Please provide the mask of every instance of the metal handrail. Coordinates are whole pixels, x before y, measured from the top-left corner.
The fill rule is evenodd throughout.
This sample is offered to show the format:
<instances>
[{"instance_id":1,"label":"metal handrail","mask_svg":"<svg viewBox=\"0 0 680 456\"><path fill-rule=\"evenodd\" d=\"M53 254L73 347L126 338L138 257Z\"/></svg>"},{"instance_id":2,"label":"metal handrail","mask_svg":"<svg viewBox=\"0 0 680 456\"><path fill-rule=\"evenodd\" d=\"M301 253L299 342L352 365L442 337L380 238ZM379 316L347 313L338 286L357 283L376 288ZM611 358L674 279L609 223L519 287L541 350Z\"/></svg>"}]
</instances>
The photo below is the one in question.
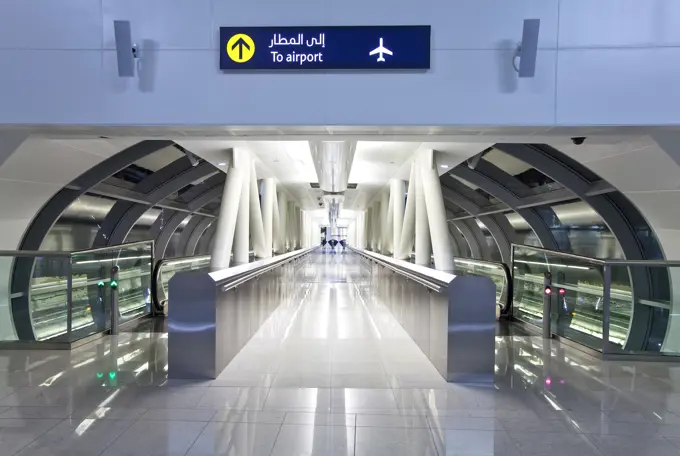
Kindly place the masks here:
<instances>
[{"instance_id":1,"label":"metal handrail","mask_svg":"<svg viewBox=\"0 0 680 456\"><path fill-rule=\"evenodd\" d=\"M561 257L574 259L588 263L599 265L604 265L607 260L604 260L563 252L542 248L537 247L518 244L511 244L513 255L513 263L514 261L514 251L518 248L534 251Z\"/></svg>"},{"instance_id":2,"label":"metal handrail","mask_svg":"<svg viewBox=\"0 0 680 456\"><path fill-rule=\"evenodd\" d=\"M643 260L611 259L600 259L579 255L558 251L542 248L517 244L512 244L513 253L516 248L519 248L539 252L555 256L573 259L600 266L608 265L617 266L636 266L659 267L676 267L680 266L680 260ZM478 262L483 260L474 260Z\"/></svg>"},{"instance_id":3,"label":"metal handrail","mask_svg":"<svg viewBox=\"0 0 680 456\"><path fill-rule=\"evenodd\" d=\"M143 241L139 241L108 246L97 248L84 250L74 251L69 254L83 254L94 253L109 250L115 250L132 247L138 245L147 245L149 244L154 245L154 240L147 240Z\"/></svg>"},{"instance_id":4,"label":"metal handrail","mask_svg":"<svg viewBox=\"0 0 680 456\"><path fill-rule=\"evenodd\" d=\"M221 285L224 292L237 287L242 284L267 272L294 260L299 259L299 258L317 248L317 246L303 250L295 255L280 259L280 260L249 272L245 273L245 275L239 275L231 278L232 282L228 282L224 285Z\"/></svg>"},{"instance_id":5,"label":"metal handrail","mask_svg":"<svg viewBox=\"0 0 680 456\"><path fill-rule=\"evenodd\" d=\"M368 259L404 276L409 279L414 281L438 293L442 291L443 286L439 285L412 272L404 270L397 265L392 264L379 258L370 255L360 250L349 247L349 249L363 256Z\"/></svg>"}]
</instances>

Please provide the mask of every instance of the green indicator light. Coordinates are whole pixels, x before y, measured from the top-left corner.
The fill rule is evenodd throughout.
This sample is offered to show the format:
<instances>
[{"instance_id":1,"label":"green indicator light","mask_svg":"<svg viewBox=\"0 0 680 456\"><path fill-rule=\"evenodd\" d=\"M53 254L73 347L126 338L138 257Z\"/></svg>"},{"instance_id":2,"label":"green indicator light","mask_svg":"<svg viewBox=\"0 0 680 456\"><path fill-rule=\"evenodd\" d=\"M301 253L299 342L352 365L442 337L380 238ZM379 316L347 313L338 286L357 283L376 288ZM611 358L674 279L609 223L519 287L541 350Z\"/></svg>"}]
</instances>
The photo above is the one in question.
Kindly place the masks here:
<instances>
[{"instance_id":1,"label":"green indicator light","mask_svg":"<svg viewBox=\"0 0 680 456\"><path fill-rule=\"evenodd\" d=\"M109 372L109 377L110 379L114 379L116 377L117 373L112 371L113 372Z\"/></svg>"},{"instance_id":2,"label":"green indicator light","mask_svg":"<svg viewBox=\"0 0 680 456\"><path fill-rule=\"evenodd\" d=\"M104 281L99 281L97 284L98 288L99 286L100 288L105 286L105 285Z\"/></svg>"},{"instance_id":3,"label":"green indicator light","mask_svg":"<svg viewBox=\"0 0 680 456\"><path fill-rule=\"evenodd\" d=\"M98 373L96 374L97 378L103 378L104 374L102 373Z\"/></svg>"},{"instance_id":4,"label":"green indicator light","mask_svg":"<svg viewBox=\"0 0 680 456\"><path fill-rule=\"evenodd\" d=\"M111 280L110 285L110 286L112 289L116 289L118 287L118 283L117 280Z\"/></svg>"}]
</instances>

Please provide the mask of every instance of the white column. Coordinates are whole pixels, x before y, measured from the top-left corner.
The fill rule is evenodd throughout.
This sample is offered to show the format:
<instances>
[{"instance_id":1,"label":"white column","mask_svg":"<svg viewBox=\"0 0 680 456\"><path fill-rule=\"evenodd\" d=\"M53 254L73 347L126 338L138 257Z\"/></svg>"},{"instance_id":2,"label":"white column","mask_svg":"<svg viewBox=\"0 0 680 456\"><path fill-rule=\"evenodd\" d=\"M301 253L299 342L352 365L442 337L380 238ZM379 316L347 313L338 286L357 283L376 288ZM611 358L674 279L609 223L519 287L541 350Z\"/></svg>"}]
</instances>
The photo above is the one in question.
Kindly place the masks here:
<instances>
[{"instance_id":1,"label":"white column","mask_svg":"<svg viewBox=\"0 0 680 456\"><path fill-rule=\"evenodd\" d=\"M249 262L250 239L250 181L251 161L249 153L243 150L233 150L234 160L234 168L242 170L242 187L233 247L233 260L234 264L243 264Z\"/></svg>"},{"instance_id":2,"label":"white column","mask_svg":"<svg viewBox=\"0 0 680 456\"><path fill-rule=\"evenodd\" d=\"M286 236L288 251L292 251L295 250L294 242L295 238L295 222L293 214L294 214L294 201L287 201L286 216L287 220L286 222L287 232Z\"/></svg>"},{"instance_id":3,"label":"white column","mask_svg":"<svg viewBox=\"0 0 680 456\"><path fill-rule=\"evenodd\" d=\"M240 205L242 188L243 174L243 170L234 168L229 168L223 192L220 211L217 222L211 259L211 270L218 270L228 268L230 264L230 257L235 236L235 232Z\"/></svg>"},{"instance_id":4,"label":"white column","mask_svg":"<svg viewBox=\"0 0 680 456\"><path fill-rule=\"evenodd\" d=\"M421 171L426 206L435 265L436 269L450 272L454 272L454 265L448 228L446 218L446 213L441 190L441 185L437 171L432 160L424 161Z\"/></svg>"},{"instance_id":5,"label":"white column","mask_svg":"<svg viewBox=\"0 0 680 456\"><path fill-rule=\"evenodd\" d=\"M264 235L264 248L266 253L266 257L271 257L273 249L274 217L274 205L276 194L276 184L273 178L265 178L262 182L262 220Z\"/></svg>"},{"instance_id":6,"label":"white column","mask_svg":"<svg viewBox=\"0 0 680 456\"><path fill-rule=\"evenodd\" d=\"M283 190L278 193L278 201L279 223L280 229L278 238L279 240L279 252L283 253L287 252L287 233L288 229L287 222L287 195Z\"/></svg>"},{"instance_id":7,"label":"white column","mask_svg":"<svg viewBox=\"0 0 680 456\"><path fill-rule=\"evenodd\" d=\"M373 215L373 251L379 252L380 247L381 225L381 216L380 218L381 212L380 201L378 201L374 204Z\"/></svg>"},{"instance_id":8,"label":"white column","mask_svg":"<svg viewBox=\"0 0 680 456\"><path fill-rule=\"evenodd\" d=\"M254 162L251 161L250 184L250 225L251 237L254 253L257 258L267 258L271 256L271 249L267 249L265 246L265 240L262 215L258 185Z\"/></svg>"},{"instance_id":9,"label":"white column","mask_svg":"<svg viewBox=\"0 0 680 456\"><path fill-rule=\"evenodd\" d=\"M381 225L380 236L380 254L387 254L388 248L389 226L388 222L389 204L389 192L384 189L381 193L380 210L380 221Z\"/></svg>"},{"instance_id":10,"label":"white column","mask_svg":"<svg viewBox=\"0 0 680 456\"><path fill-rule=\"evenodd\" d=\"M405 210L403 224L402 228L399 254L401 259L408 259L413 249L415 232L416 202L416 160L412 163Z\"/></svg>"},{"instance_id":11,"label":"white column","mask_svg":"<svg viewBox=\"0 0 680 456\"><path fill-rule=\"evenodd\" d=\"M273 191L273 196L274 200L272 209L273 213L272 217L273 221L272 238L272 247L275 254L281 253L281 227L279 211L279 205L277 191L276 193L276 186Z\"/></svg>"},{"instance_id":12,"label":"white column","mask_svg":"<svg viewBox=\"0 0 680 456\"><path fill-rule=\"evenodd\" d=\"M297 204L294 208L294 217L296 226L295 235L295 249L299 249L302 248L302 220L301 215L302 217L301 208Z\"/></svg>"},{"instance_id":13,"label":"white column","mask_svg":"<svg viewBox=\"0 0 680 456\"><path fill-rule=\"evenodd\" d=\"M401 256L400 250L402 226L404 217L404 208L405 184L403 180L399 179L390 179L390 196L392 208L392 232L393 236L392 241L392 250L394 258L400 258Z\"/></svg>"},{"instance_id":14,"label":"white column","mask_svg":"<svg viewBox=\"0 0 680 456\"><path fill-rule=\"evenodd\" d=\"M422 166L421 157L416 157L416 164L417 170L415 174L416 189L415 234L415 263L419 265L430 266L431 258L431 251L430 230L421 174L420 170Z\"/></svg>"},{"instance_id":15,"label":"white column","mask_svg":"<svg viewBox=\"0 0 680 456\"><path fill-rule=\"evenodd\" d=\"M373 248L373 237L372 233L373 225L373 207L368 207L366 214L366 236L367 240L365 248L372 250Z\"/></svg>"}]
</instances>

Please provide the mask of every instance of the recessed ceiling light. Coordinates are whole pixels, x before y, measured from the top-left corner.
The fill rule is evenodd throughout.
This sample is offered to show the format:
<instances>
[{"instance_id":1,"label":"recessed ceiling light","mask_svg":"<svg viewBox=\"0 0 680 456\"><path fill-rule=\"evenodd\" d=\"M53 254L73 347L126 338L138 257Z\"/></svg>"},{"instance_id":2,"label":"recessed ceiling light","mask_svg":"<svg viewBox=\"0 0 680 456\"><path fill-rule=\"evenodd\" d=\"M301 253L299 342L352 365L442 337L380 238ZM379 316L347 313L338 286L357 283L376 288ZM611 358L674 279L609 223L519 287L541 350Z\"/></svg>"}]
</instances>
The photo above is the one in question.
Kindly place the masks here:
<instances>
[{"instance_id":1,"label":"recessed ceiling light","mask_svg":"<svg viewBox=\"0 0 680 456\"><path fill-rule=\"evenodd\" d=\"M226 166L226 162L221 162L217 164L219 165L217 166Z\"/></svg>"},{"instance_id":2,"label":"recessed ceiling light","mask_svg":"<svg viewBox=\"0 0 680 456\"><path fill-rule=\"evenodd\" d=\"M443 164L439 166L442 168L449 168L449 165Z\"/></svg>"}]
</instances>

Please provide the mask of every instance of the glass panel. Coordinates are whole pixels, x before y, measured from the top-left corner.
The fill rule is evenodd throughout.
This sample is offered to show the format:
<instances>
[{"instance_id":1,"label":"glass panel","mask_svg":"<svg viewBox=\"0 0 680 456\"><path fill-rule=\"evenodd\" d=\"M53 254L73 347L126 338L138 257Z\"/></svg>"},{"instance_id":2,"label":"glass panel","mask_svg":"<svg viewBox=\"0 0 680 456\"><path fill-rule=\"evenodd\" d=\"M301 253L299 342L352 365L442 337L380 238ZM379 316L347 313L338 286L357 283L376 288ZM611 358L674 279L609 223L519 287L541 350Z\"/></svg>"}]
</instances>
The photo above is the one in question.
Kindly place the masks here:
<instances>
[{"instance_id":1,"label":"glass panel","mask_svg":"<svg viewBox=\"0 0 680 456\"><path fill-rule=\"evenodd\" d=\"M48 256L44 257L20 258L20 262L33 262L33 268L28 303L28 308L33 329L36 340L44 340L65 337L67 330L68 286L69 260L68 256L60 257ZM13 296L12 301L25 301L25 296L17 296L18 290L13 290ZM25 306L17 303L19 309Z\"/></svg>"},{"instance_id":2,"label":"glass panel","mask_svg":"<svg viewBox=\"0 0 680 456\"><path fill-rule=\"evenodd\" d=\"M110 329L111 317L111 291L109 286L112 268L114 264L111 251L99 251L97 252L72 254L72 264L73 278L72 293L73 319L71 340L77 340Z\"/></svg>"},{"instance_id":3,"label":"glass panel","mask_svg":"<svg viewBox=\"0 0 680 456\"><path fill-rule=\"evenodd\" d=\"M112 252L112 257L119 268L118 293L120 317L120 323L151 313L151 273L153 254L153 248L151 242L123 247Z\"/></svg>"},{"instance_id":4,"label":"glass panel","mask_svg":"<svg viewBox=\"0 0 680 456\"><path fill-rule=\"evenodd\" d=\"M496 286L496 297L498 306L504 309L507 305L507 296L508 286L506 272L502 265L483 261L468 259L454 258L455 275L471 275L488 277L493 281Z\"/></svg>"},{"instance_id":5,"label":"glass panel","mask_svg":"<svg viewBox=\"0 0 680 456\"><path fill-rule=\"evenodd\" d=\"M202 270L209 267L211 256L208 255L204 256L198 256L173 260L168 260L162 263L158 271L156 295L160 303L165 303L169 299L168 290L168 282L176 273L190 271Z\"/></svg>"},{"instance_id":6,"label":"glass panel","mask_svg":"<svg viewBox=\"0 0 680 456\"><path fill-rule=\"evenodd\" d=\"M611 265L612 275L610 322L610 351L617 353L661 354L680 355L680 288L680 267ZM625 334L623 338L614 337L621 332Z\"/></svg>"},{"instance_id":7,"label":"glass panel","mask_svg":"<svg viewBox=\"0 0 680 456\"><path fill-rule=\"evenodd\" d=\"M551 307L550 321L553 333L580 343L596 350L602 350L603 310L603 266L572 257L520 247L515 247L513 255L513 294L514 316L520 320L540 326L543 318L543 304L545 295L544 280L545 273L550 273L552 277L552 293L549 298ZM626 328L613 324L610 329L610 340L622 344L626 336ZM616 305L620 305L619 301L627 302L625 292L616 290Z\"/></svg>"}]
</instances>

